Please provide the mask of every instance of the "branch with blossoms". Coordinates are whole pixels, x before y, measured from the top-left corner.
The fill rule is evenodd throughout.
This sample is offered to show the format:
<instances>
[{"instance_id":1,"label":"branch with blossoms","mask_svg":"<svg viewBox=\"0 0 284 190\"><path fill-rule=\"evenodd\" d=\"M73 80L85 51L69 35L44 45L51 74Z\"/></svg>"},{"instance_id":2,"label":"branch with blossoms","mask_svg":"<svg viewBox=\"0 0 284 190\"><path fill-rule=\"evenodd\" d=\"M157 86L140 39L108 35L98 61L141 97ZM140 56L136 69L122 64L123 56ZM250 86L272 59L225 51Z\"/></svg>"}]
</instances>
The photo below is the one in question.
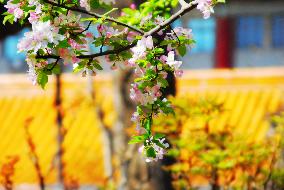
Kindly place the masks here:
<instances>
[{"instance_id":1,"label":"branch with blossoms","mask_svg":"<svg viewBox=\"0 0 284 190\"><path fill-rule=\"evenodd\" d=\"M9 0L5 6L9 10L5 13L4 23L8 21L12 23L16 21L23 23L29 22L32 26L32 31L25 33L24 37L19 41L18 48L20 52L27 52L27 63L29 67L29 76L33 83L40 85L43 89L48 81L48 75L61 73L59 64L72 64L74 73L81 72L83 76L90 74L94 75L97 71L103 69L97 57L105 56L105 60L112 63L112 69L117 68L116 64L122 62L128 67L134 69L135 79L130 90L130 98L137 103L137 109L131 118L137 125L137 134L133 136L129 143L142 143L140 150L145 157L147 161L162 159L169 145L165 141L164 134L153 134L151 129L154 118L161 114L175 114L170 102L163 96L164 89L168 86L167 73L172 72L179 78L183 73L181 69L182 62L175 59L177 55L184 56L194 43L192 30L180 27L172 28L171 24L178 19L195 8L201 11L205 19L209 18L215 5L225 0L192 0L188 2L181 0L147 0L137 8L134 4L127 8L122 9L120 16L114 18L109 15L118 10L113 8L114 0L62 0L58 1L48 0ZM87 50L90 45L97 47L97 52L91 53ZM177 6L181 7L176 13L172 14L172 10ZM96 28L96 32L92 33L90 28ZM104 14L98 14L97 11L104 11Z\"/></svg>"}]
</instances>

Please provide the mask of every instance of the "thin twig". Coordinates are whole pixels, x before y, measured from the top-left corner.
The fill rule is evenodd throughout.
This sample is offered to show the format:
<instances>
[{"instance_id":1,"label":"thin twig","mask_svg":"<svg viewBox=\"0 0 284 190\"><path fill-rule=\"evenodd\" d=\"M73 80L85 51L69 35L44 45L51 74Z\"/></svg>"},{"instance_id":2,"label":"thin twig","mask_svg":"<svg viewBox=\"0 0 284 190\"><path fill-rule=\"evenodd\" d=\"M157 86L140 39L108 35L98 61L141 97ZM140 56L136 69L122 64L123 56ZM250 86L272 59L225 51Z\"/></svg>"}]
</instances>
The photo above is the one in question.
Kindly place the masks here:
<instances>
[{"instance_id":1,"label":"thin twig","mask_svg":"<svg viewBox=\"0 0 284 190\"><path fill-rule=\"evenodd\" d=\"M184 0L179 0L179 4L180 2L181 7L185 7L188 6L188 2L187 4Z\"/></svg>"},{"instance_id":2,"label":"thin twig","mask_svg":"<svg viewBox=\"0 0 284 190\"><path fill-rule=\"evenodd\" d=\"M93 21L90 21L86 28L80 32L75 34L78 35L83 33L88 30L89 30L90 27Z\"/></svg>"},{"instance_id":3,"label":"thin twig","mask_svg":"<svg viewBox=\"0 0 284 190\"><path fill-rule=\"evenodd\" d=\"M196 5L187 4L187 5L183 7L177 12L173 15L167 20L162 23L151 30L145 33L144 36L150 36L157 33L161 30L168 26L184 15L189 12L195 8L196 8Z\"/></svg>"},{"instance_id":4,"label":"thin twig","mask_svg":"<svg viewBox=\"0 0 284 190\"><path fill-rule=\"evenodd\" d=\"M180 46L181 41L180 43L180 40L178 36L171 26L170 24L169 26L170 28L172 32L173 32L177 39Z\"/></svg>"}]
</instances>

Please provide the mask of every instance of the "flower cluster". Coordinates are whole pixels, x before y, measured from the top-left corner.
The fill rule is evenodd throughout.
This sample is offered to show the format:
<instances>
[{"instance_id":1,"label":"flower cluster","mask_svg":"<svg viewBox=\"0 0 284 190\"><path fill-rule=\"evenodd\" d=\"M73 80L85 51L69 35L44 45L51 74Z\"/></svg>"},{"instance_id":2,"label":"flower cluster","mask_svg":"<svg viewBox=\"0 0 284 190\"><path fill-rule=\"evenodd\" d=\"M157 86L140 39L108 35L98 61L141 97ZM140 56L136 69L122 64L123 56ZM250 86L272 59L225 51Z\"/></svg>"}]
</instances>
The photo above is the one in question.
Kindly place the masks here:
<instances>
[{"instance_id":1,"label":"flower cluster","mask_svg":"<svg viewBox=\"0 0 284 190\"><path fill-rule=\"evenodd\" d=\"M44 22L40 21L38 22L34 22L32 25L32 30L31 32L27 32L24 34L24 38L22 38L18 44L18 49L20 52L25 51L29 51L34 54L36 54L40 49L44 49L48 48L48 43L52 43L57 45L60 41L64 39L63 35L58 34L59 29L51 24L50 21Z\"/></svg>"},{"instance_id":2,"label":"flower cluster","mask_svg":"<svg viewBox=\"0 0 284 190\"><path fill-rule=\"evenodd\" d=\"M59 64L73 64L73 72L82 72L82 76L89 74L95 75L97 70L103 69L97 57L105 55L105 61L110 62L112 69L116 69L118 64L123 63L134 70L135 78L130 90L130 98L137 103L137 108L131 119L137 125L137 135L133 136L129 143L144 143L140 150L145 157L147 162L162 159L169 145L164 143L165 139L161 134L153 134L151 129L154 118L161 114L170 114L174 113L170 103L162 94L168 85L167 77L170 72L179 78L183 72L181 68L182 62L176 59L177 55L184 56L194 43L191 29L179 27L173 28L169 25L179 16L171 16L171 8L177 6L178 1L162 0L160 4L153 0L148 0L137 8L133 3L127 8L122 9L121 15L117 19L107 16L113 11L112 6L115 0L100 0L96 1L86 0L60 1L61 3L51 0L44 1L36 0L9 0L5 6L7 10L4 20L12 23L16 21L23 23L28 21L32 26L32 31L25 33L24 37L18 42L18 50L27 52L26 60L29 67L28 76L34 84L38 84L44 87L48 81L48 75L61 73ZM195 0L186 5L190 6L196 4L198 9L203 13L204 18L208 18L213 11L213 7L216 3L223 0ZM101 15L97 14L94 19L94 11L98 10L107 12ZM92 54L88 50L90 46L95 46L97 51ZM84 17L89 16L91 18L81 18L82 13ZM98 30L93 32L90 28Z\"/></svg>"},{"instance_id":3,"label":"flower cluster","mask_svg":"<svg viewBox=\"0 0 284 190\"><path fill-rule=\"evenodd\" d=\"M165 140L157 139L153 139L151 131L151 125L153 118L159 113L169 114L173 112L169 102L166 98L161 100L163 88L167 87L167 72L173 72L179 76L182 72L180 69L182 62L175 60L175 52L171 50L166 54L165 49L155 46L152 35L138 40L137 45L131 49L132 53L132 58L128 62L130 66L135 68L135 73L137 78L130 91L130 98L138 104L137 111L133 114L132 119L136 124L136 128L138 133L145 143L142 147L143 153L146 157L146 161L154 161L163 158L163 154L167 152L163 149L169 147L161 143ZM137 142L135 140L136 136L133 140L133 142Z\"/></svg>"},{"instance_id":4,"label":"flower cluster","mask_svg":"<svg viewBox=\"0 0 284 190\"><path fill-rule=\"evenodd\" d=\"M14 15L14 21L18 21L16 20L19 19L23 16L24 12L21 8L21 4L20 2L15 4L11 2L14 0L9 0L5 6L4 7L8 9L8 12Z\"/></svg>"},{"instance_id":5,"label":"flower cluster","mask_svg":"<svg viewBox=\"0 0 284 190\"><path fill-rule=\"evenodd\" d=\"M30 23L37 21L39 17L38 16L41 12L42 14L42 6L38 0L26 0L22 1L16 0L9 0L5 6L3 7L7 8L7 12L14 16L9 18L13 18L14 21L16 21L25 17L25 12L24 10L28 9L29 11L29 15L30 15L29 19L28 19Z\"/></svg>"},{"instance_id":6,"label":"flower cluster","mask_svg":"<svg viewBox=\"0 0 284 190\"><path fill-rule=\"evenodd\" d=\"M161 138L155 139L152 135L149 140L146 140L146 146L142 145L139 149L139 152L143 154L145 157L145 161L147 162L158 161L159 159L163 159L164 155L166 152L165 148L169 148L169 144L168 143L164 143L165 139L166 138ZM152 156L152 154L154 155L156 156Z\"/></svg>"},{"instance_id":7,"label":"flower cluster","mask_svg":"<svg viewBox=\"0 0 284 190\"><path fill-rule=\"evenodd\" d=\"M196 4L197 4L197 9L201 11L203 14L204 19L208 19L210 17L211 13L215 13L214 12L212 5L212 3L213 5L212 0L195 0L191 3Z\"/></svg>"}]
</instances>

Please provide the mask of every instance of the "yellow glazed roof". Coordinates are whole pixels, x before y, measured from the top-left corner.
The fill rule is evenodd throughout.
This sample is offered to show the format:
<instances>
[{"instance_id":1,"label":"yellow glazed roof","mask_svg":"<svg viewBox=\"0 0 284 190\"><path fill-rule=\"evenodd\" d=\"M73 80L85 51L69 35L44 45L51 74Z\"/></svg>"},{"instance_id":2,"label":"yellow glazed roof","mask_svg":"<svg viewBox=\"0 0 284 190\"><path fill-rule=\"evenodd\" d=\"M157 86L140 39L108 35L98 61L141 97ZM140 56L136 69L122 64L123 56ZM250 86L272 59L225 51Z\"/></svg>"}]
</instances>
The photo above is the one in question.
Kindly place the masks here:
<instances>
[{"instance_id":1,"label":"yellow glazed roof","mask_svg":"<svg viewBox=\"0 0 284 190\"><path fill-rule=\"evenodd\" d=\"M194 71L189 71L177 82L178 96L185 96L191 98L212 98L224 103L225 109L229 110L210 123L219 127L229 124L236 127L236 132L246 135L255 140L260 140L266 135L269 124L266 119L268 115L278 111L283 108L284 92L284 68L267 68L263 69L257 69ZM5 161L8 155L18 155L20 159L16 166L16 172L14 178L16 183L33 183L37 181L36 174L29 153L24 127L26 119L33 118L29 128L36 146L36 150L39 156L41 166L48 183L55 183L57 172L52 168L57 150L57 140L56 113L54 103L54 79L49 83L45 92L36 86L32 86L24 75L1 75L0 81L0 167ZM65 171L68 177L77 179L80 183L87 184L93 183L100 184L106 179L104 170L105 164L103 145L100 128L98 127L98 120L94 110L90 103L90 98L88 94L88 79L69 74L63 76L63 101L64 127L67 132L63 145L64 149L64 155ZM94 80L96 102L100 102L103 110L107 113L105 121L109 126L114 122L115 118L113 103L112 75L100 74Z\"/></svg>"}]
</instances>

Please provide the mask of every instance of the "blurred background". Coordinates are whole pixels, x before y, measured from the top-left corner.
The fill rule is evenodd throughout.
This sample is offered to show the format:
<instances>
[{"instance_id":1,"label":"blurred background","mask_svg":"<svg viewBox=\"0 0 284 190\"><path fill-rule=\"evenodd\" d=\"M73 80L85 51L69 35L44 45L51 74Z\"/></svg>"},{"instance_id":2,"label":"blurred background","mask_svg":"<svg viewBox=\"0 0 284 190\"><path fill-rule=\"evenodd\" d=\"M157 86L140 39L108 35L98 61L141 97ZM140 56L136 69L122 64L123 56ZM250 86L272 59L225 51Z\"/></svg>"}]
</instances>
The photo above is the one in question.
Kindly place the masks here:
<instances>
[{"instance_id":1,"label":"blurred background","mask_svg":"<svg viewBox=\"0 0 284 190\"><path fill-rule=\"evenodd\" d=\"M171 82L170 97L177 112L176 116L158 118L155 122L155 131L167 134L171 148L167 157L161 162L146 164L137 151L137 146L127 144L128 139L135 131L129 119L136 106L128 99L129 85L132 79L130 71L124 70L103 72L94 77L83 78L67 71L63 74L51 77L45 91L38 86L33 86L26 76L27 68L24 53L17 54L17 42L29 28L15 25L0 26L0 189L71 189L127 189L131 190L150 189L156 190L189 189L280 189L284 189L284 143L283 139L284 131L284 0L230 0L224 5L218 5L215 9L215 14L210 19L204 20L198 11L193 11L172 25L192 28L196 44L182 60L185 72L183 77ZM129 6L130 1L119 1L118 6ZM105 65L107 71L112 65ZM90 51L97 51L92 46ZM4 11L3 4L0 11Z\"/></svg>"}]
</instances>

